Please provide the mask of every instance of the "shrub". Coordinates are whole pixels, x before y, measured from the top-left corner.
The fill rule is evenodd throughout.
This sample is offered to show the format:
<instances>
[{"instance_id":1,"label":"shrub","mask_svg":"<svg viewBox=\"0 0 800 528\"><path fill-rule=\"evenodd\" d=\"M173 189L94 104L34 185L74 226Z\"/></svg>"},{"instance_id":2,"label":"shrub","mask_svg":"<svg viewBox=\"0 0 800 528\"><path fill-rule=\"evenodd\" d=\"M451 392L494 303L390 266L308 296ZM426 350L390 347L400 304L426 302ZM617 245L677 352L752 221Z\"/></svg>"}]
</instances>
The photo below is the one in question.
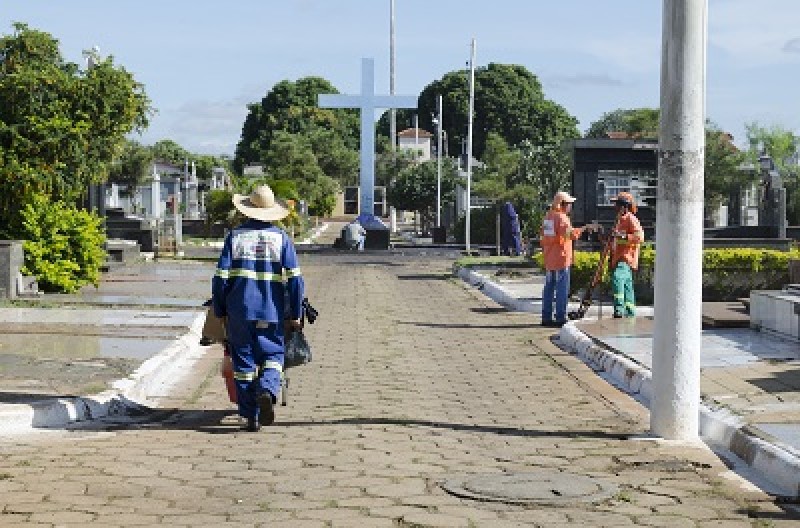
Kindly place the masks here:
<instances>
[{"instance_id":1,"label":"shrub","mask_svg":"<svg viewBox=\"0 0 800 528\"><path fill-rule=\"evenodd\" d=\"M788 261L800 258L800 250L783 251L748 248L715 248L703 250L703 300L731 300L747 295L752 289L777 289L788 282ZM655 250L648 244L641 249L639 271L635 277L637 300L646 303L652 302L654 282ZM600 252L590 252L576 251L571 276L571 288L574 292L587 286L597 267ZM542 268L542 253L537 253L533 258ZM604 281L608 280L607 269L604 274Z\"/></svg>"},{"instance_id":2,"label":"shrub","mask_svg":"<svg viewBox=\"0 0 800 528\"><path fill-rule=\"evenodd\" d=\"M51 202L44 196L34 196L21 210L19 224L13 236L24 240L24 266L21 272L36 276L40 288L44 291L72 293L87 284L99 284L100 268L105 259L105 252L102 247L105 240L105 235L102 225L102 220L93 213L59 202Z\"/></svg>"}]
</instances>

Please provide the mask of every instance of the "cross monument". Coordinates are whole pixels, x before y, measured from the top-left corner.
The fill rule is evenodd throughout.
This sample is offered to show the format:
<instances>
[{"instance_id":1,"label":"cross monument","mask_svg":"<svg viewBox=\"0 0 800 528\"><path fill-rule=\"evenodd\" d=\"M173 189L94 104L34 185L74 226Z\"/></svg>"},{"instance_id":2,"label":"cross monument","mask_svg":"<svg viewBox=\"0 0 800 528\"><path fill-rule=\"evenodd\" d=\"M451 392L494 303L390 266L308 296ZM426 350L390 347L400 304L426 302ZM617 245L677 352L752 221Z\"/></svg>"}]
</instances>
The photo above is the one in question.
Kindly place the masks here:
<instances>
[{"instance_id":1,"label":"cross monument","mask_svg":"<svg viewBox=\"0 0 800 528\"><path fill-rule=\"evenodd\" d=\"M375 144L375 128L374 117L376 109L389 108L417 108L417 96L376 95L374 83L374 58L362 58L362 78L360 95L320 94L318 102L321 108L360 108L361 137L360 142L360 204L358 220L366 230L375 229L385 230L386 226L374 215Z\"/></svg>"}]
</instances>

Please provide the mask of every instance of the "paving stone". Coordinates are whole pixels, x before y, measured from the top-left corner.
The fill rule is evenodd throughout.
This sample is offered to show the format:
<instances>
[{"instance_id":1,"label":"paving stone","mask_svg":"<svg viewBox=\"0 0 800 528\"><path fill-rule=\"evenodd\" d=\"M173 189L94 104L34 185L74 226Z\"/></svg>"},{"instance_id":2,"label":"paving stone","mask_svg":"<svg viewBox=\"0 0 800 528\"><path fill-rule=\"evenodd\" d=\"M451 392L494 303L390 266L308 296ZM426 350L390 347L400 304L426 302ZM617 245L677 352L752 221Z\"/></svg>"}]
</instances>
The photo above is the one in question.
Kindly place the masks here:
<instances>
[{"instance_id":1,"label":"paving stone","mask_svg":"<svg viewBox=\"0 0 800 528\"><path fill-rule=\"evenodd\" d=\"M114 526L154 523L169 526L344 526L349 527L414 526L701 526L724 520L734 527L750 521L747 509L767 499L738 495L734 484L714 477L728 470L707 450L626 438L648 432L647 413L635 402L601 380L588 367L551 344L551 331L535 326L535 316L499 311L493 302L453 281L429 278L449 273L451 261L392 255L302 255L309 297L322 316L305 330L316 354L313 363L287 372L291 380L288 407L278 407L276 424L256 434L241 432L218 371L220 348L210 348L166 402L177 410L166 419L147 418L138 425L89 425L80 431L63 431L33 440L22 438L0 444L0 470L13 476L0 482L0 504L27 511L22 515L0 514L0 524L55 525L59 515L79 515L62 523L92 525L92 519ZM450 475L507 474L530 472L539 469L559 470L610 481L630 498L598 504L569 504L560 508L527 508L459 499L440 490L436 483ZM708 464L709 468L677 473L663 468L622 464L670 459ZM785 511L763 508L764 519L781 519ZM47 501L48 494L64 499Z\"/></svg>"}]
</instances>

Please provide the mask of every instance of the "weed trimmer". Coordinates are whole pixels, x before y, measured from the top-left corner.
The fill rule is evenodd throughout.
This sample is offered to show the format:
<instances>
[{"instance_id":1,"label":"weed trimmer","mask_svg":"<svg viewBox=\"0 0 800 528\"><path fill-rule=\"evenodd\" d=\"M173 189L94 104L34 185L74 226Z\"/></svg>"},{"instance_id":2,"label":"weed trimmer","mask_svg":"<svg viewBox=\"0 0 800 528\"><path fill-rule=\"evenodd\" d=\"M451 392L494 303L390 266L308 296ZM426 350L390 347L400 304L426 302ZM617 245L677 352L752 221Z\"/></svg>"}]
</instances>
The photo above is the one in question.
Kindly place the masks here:
<instances>
[{"instance_id":1,"label":"weed trimmer","mask_svg":"<svg viewBox=\"0 0 800 528\"><path fill-rule=\"evenodd\" d=\"M593 292L602 279L607 259L610 255L614 237L609 233L605 238L597 267L590 283L584 293L581 300L580 305L577 311L568 312L568 317L571 321L583 318L591 305Z\"/></svg>"}]
</instances>

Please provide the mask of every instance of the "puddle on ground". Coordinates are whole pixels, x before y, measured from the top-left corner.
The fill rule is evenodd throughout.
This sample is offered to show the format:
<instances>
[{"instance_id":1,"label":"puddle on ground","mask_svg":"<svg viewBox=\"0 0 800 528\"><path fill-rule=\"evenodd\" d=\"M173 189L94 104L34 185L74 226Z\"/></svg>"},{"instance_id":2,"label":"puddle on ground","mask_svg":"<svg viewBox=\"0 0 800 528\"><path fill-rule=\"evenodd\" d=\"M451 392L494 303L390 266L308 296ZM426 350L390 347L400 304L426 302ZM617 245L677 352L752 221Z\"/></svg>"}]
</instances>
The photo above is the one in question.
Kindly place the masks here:
<instances>
[{"instance_id":1,"label":"puddle on ground","mask_svg":"<svg viewBox=\"0 0 800 528\"><path fill-rule=\"evenodd\" d=\"M0 336L0 356L22 356L35 357L41 359L48 358L65 360L74 359L117 358L143 361L159 353L174 342L174 337L154 338L50 334L21 334L5 333Z\"/></svg>"}]
</instances>

